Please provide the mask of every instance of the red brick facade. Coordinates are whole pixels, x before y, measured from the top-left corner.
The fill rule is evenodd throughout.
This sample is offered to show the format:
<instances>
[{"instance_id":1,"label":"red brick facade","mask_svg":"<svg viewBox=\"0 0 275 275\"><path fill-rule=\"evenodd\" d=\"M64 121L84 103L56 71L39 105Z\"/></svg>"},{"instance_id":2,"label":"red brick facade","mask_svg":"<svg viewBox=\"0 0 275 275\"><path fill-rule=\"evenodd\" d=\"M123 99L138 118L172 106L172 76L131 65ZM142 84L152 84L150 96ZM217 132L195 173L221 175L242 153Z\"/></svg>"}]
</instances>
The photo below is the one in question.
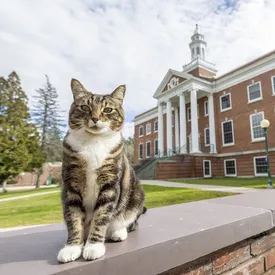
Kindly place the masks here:
<instances>
[{"instance_id":1,"label":"red brick facade","mask_svg":"<svg viewBox=\"0 0 275 275\"><path fill-rule=\"evenodd\" d=\"M242 76L242 81L232 81L229 73L208 83L214 83L212 87L219 84L218 79L225 82L224 78L228 78L228 82L233 85L225 85L225 89L213 89L214 111L216 146L217 154L206 154L210 152L210 147L205 145L205 129L209 127L209 117L205 113L205 103L208 99L207 95L201 94L198 98L198 112L199 116L198 120L199 144L202 154L194 156L189 154L177 157L174 162L159 162L157 165L157 177L162 179L167 178L203 177L203 160L211 160L211 164L212 176L225 176L224 159L234 159L236 167L236 171L235 176L256 176L261 174L255 172L254 157L265 156L265 143L264 138L252 138L253 134L257 136L258 129L252 130L252 119L256 120L262 117L270 121L270 126L268 130L269 146L272 152L270 155L271 171L275 175L275 137L273 134L275 131L275 61L272 66L269 66L267 70L258 74L252 73L251 77ZM150 142L151 146L150 157L154 157L154 142L158 137L158 133L154 131L154 123L158 118L158 112L156 108L149 111L150 116L150 120L146 120L146 113L140 115L135 118L135 155L134 162L139 163L140 159L138 154L139 144L143 143L143 154L142 159L146 158L146 142ZM223 132L223 123L232 121L233 129L233 141L231 145L223 145L223 139L225 135ZM232 75L238 73L238 70L243 70L257 62L268 60L275 55L275 51L267 55L245 65L236 70L232 71ZM191 123L188 119L188 111L191 104L187 100L186 109L186 131L187 137L186 146L189 147L189 136L191 132ZM225 111L221 111L221 97L230 93L230 108ZM259 100L253 100L253 88L248 95L248 87L254 83L254 87L260 87L261 97ZM198 68L188 73L197 76L201 75L208 76L212 76L210 71L208 75L205 69ZM164 146L164 152L166 149L166 116L165 112L163 116ZM151 134L146 135L146 124L151 123ZM138 129L142 126L144 129L144 135L140 138ZM173 148L175 143L175 126L172 130ZM253 66L249 71L242 73L249 75L253 70ZM261 160L257 160L257 166L261 166ZM175 119L172 115L173 125L175 125ZM249 97L252 102L249 102Z\"/></svg>"}]
</instances>

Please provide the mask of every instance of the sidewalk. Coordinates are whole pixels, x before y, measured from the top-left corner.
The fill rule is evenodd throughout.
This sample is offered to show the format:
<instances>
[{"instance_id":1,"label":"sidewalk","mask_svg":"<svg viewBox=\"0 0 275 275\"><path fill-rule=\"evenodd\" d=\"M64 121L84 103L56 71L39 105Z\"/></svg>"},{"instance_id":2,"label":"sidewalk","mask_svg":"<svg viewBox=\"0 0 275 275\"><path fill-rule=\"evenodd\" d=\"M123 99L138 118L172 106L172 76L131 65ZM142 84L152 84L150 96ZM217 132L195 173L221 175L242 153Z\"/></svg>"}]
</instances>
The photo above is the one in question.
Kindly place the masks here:
<instances>
[{"instance_id":1,"label":"sidewalk","mask_svg":"<svg viewBox=\"0 0 275 275\"><path fill-rule=\"evenodd\" d=\"M182 183L172 182L157 180L141 180L142 184L168 187L185 188L192 189L196 189L212 191L226 192L237 193L244 193L257 192L261 191L261 189L257 189L241 187L237 187L219 186L208 185L194 184L188 184Z\"/></svg>"}]
</instances>

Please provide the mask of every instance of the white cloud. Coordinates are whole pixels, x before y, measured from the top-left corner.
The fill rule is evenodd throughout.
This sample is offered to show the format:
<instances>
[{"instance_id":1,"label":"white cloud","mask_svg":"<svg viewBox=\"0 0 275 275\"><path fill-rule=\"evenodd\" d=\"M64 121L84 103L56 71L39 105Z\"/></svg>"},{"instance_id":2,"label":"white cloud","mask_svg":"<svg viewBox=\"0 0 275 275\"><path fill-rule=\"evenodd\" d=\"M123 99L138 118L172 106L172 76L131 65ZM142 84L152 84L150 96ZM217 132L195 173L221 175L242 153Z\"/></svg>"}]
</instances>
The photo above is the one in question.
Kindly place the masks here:
<instances>
[{"instance_id":1,"label":"white cloud","mask_svg":"<svg viewBox=\"0 0 275 275\"><path fill-rule=\"evenodd\" d=\"M91 90L98 93L108 93L121 84L127 84L127 93L124 106L128 120L156 104L152 95L169 68L180 70L182 66L190 61L190 54L188 46L195 24L199 23L208 43L208 60L215 63L220 75L250 60L275 48L274 28L275 24L275 0L190 0L180 1L152 0L148 1L138 0L88 0L84 1L72 0L24 0L12 0L2 2L0 12L0 41L1 45L0 58L0 75L7 75L14 69L20 74L23 87L30 98L34 93L45 81L44 75L48 74L52 82L59 91L62 107L67 110L72 100L69 84L72 76L78 78ZM129 124L125 128L128 132L134 128Z\"/></svg>"}]
</instances>

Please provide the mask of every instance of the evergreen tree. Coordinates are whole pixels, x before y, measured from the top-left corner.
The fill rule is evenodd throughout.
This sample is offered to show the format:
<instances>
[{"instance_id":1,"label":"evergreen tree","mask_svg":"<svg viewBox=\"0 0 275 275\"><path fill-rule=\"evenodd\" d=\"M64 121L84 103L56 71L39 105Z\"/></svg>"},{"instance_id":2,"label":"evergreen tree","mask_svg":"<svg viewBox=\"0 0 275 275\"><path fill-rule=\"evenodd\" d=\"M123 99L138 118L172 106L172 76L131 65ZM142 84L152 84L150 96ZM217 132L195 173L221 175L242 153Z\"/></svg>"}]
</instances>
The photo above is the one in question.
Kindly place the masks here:
<instances>
[{"instance_id":1,"label":"evergreen tree","mask_svg":"<svg viewBox=\"0 0 275 275\"><path fill-rule=\"evenodd\" d=\"M40 146L39 145L38 133L34 125L29 122L30 116L28 106L27 107L28 100L26 95L21 87L19 76L14 72L12 72L6 81L3 77L0 77L0 181L3 185L10 179L14 177L23 171L32 170L41 165L44 160L41 151L36 149Z\"/></svg>"},{"instance_id":2,"label":"evergreen tree","mask_svg":"<svg viewBox=\"0 0 275 275\"><path fill-rule=\"evenodd\" d=\"M124 139L124 145L126 153L131 162L133 162L134 156L134 138L132 137L128 137L128 139Z\"/></svg>"},{"instance_id":3,"label":"evergreen tree","mask_svg":"<svg viewBox=\"0 0 275 275\"><path fill-rule=\"evenodd\" d=\"M41 148L42 152L46 155L46 160L50 162L61 161L62 155L62 139L63 133L62 128L66 126L63 121L62 113L63 113L58 103L58 94L54 86L50 82L49 78L46 74L46 82L44 86L35 91L38 93L34 97L36 102L32 110L32 117L36 125L39 130L41 139ZM39 178L42 171L40 170L38 174L36 186L39 187Z\"/></svg>"}]
</instances>

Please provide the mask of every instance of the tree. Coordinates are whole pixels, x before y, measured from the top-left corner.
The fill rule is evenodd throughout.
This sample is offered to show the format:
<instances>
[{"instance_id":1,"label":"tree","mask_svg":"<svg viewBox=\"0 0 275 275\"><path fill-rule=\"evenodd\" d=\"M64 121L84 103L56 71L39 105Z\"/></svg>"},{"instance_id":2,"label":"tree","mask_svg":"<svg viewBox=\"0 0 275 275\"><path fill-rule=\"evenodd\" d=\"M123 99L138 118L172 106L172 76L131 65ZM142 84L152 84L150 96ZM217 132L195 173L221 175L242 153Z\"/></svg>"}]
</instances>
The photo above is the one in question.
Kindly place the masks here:
<instances>
[{"instance_id":1,"label":"tree","mask_svg":"<svg viewBox=\"0 0 275 275\"><path fill-rule=\"evenodd\" d=\"M133 162L134 156L134 138L132 137L128 137L128 139L124 139L124 145L126 153L131 162Z\"/></svg>"},{"instance_id":2,"label":"tree","mask_svg":"<svg viewBox=\"0 0 275 275\"><path fill-rule=\"evenodd\" d=\"M54 86L50 82L49 78L46 74L46 82L44 86L35 91L37 93L34 97L36 102L32 110L32 117L36 125L39 130L41 139L41 143L40 147L42 152L46 155L46 160L52 162L57 161L61 161L62 155L62 138L63 134L62 127L65 127L64 121L62 115L63 112L60 107L58 103L58 95L57 91ZM40 175L42 171L39 168L37 175L37 181L36 186L39 187L39 181Z\"/></svg>"},{"instance_id":3,"label":"tree","mask_svg":"<svg viewBox=\"0 0 275 275\"><path fill-rule=\"evenodd\" d=\"M14 72L12 72L7 79L0 77L0 156L0 180L5 188L6 181L18 175L21 171L31 170L40 165L43 160L43 156L40 150L36 150L39 146L38 132L34 125L29 121L30 117L29 110L27 105L28 99L21 86L19 76Z\"/></svg>"}]
</instances>

